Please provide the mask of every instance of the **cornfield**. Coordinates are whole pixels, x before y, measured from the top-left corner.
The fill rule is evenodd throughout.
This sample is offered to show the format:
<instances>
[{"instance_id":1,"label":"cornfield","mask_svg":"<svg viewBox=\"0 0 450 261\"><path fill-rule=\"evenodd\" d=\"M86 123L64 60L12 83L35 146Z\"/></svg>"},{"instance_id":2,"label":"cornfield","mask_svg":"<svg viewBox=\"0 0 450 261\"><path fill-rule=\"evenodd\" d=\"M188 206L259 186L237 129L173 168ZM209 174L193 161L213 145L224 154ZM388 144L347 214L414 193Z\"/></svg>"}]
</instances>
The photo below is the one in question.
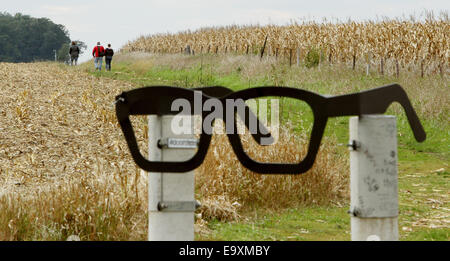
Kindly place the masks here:
<instances>
[{"instance_id":1,"label":"cornfield","mask_svg":"<svg viewBox=\"0 0 450 261\"><path fill-rule=\"evenodd\" d=\"M174 34L168 33L143 36L127 44L122 48L123 52L141 51L159 53L177 53L184 52L187 46L195 53L216 53L259 54L265 45L264 54L277 57L282 56L288 57L293 60L303 60L312 48L319 50L321 62L326 61L330 63L354 63L358 60L359 62L368 63L376 61L383 63L390 61L402 67L419 66L430 68L434 71L442 72L450 60L450 42L448 38L450 34L450 25L447 13L442 13L438 19L429 13L424 21L416 21L413 17L409 20L384 20L375 22L371 21L360 22L350 21L343 23L323 22L325 23L309 22L284 26L269 25L265 26L232 26L205 28L194 31L187 31Z\"/></svg>"}]
</instances>

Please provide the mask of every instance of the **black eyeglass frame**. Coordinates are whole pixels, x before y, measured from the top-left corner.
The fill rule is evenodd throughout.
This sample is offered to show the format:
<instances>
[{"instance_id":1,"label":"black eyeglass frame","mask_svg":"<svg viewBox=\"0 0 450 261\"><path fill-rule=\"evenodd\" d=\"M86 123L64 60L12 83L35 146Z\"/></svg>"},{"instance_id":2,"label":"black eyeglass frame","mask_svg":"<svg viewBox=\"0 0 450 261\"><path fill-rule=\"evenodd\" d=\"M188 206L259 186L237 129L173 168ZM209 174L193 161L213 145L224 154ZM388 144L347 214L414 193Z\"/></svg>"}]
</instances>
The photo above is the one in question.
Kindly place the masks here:
<instances>
[{"instance_id":1,"label":"black eyeglass frame","mask_svg":"<svg viewBox=\"0 0 450 261\"><path fill-rule=\"evenodd\" d=\"M319 94L297 88L273 86L257 87L234 92L222 86L197 88L203 92L203 100L213 98L219 99L224 106L227 99L235 100L240 99L244 100L266 97L287 97L302 100L310 106L313 112L314 122L306 156L298 163L266 163L253 160L244 151L239 134L237 132L236 115L237 109L233 113L235 131L227 135L232 146L234 152L243 166L254 172L262 174L299 174L304 173L312 167L316 158L327 122L329 117L352 116L360 116L368 114L384 114L392 102L399 102L404 109L416 140L420 142L425 140L426 134L410 102L406 93L399 84L391 84L385 86L350 94L327 97ZM140 154L128 115L158 114L162 115L179 113L160 109L157 108L167 108L167 104L177 98L184 98L193 104L193 89L186 89L177 87L159 86L145 87L125 92L116 97L116 114L132 155L138 166L147 171L156 172L171 172L175 173L191 171L201 165L206 155L211 139L211 135L206 133L202 129L197 152L190 160L182 162L151 162L147 160ZM222 119L226 125L227 114L229 110L225 110L225 114ZM202 111L203 120L209 112ZM254 137L258 142L257 137L261 137L258 132ZM160 97L169 97L170 99L160 99Z\"/></svg>"},{"instance_id":2,"label":"black eyeglass frame","mask_svg":"<svg viewBox=\"0 0 450 261\"><path fill-rule=\"evenodd\" d=\"M242 164L247 168L255 172L263 174L299 174L304 173L310 169L313 165L318 152L325 128L329 117L352 116L360 116L372 114L384 114L392 102L399 102L404 109L408 120L414 135L417 141L421 142L426 139L426 134L421 123L408 98L406 93L400 85L396 84L392 84L356 93L328 97L304 90L295 88L270 86L251 88L230 94L223 98L230 99L242 99L244 100L274 96L292 98L301 100L307 103L311 108L313 112L314 121L306 156L298 164L278 163L267 163L255 161L245 153L239 135L236 131L228 136L231 144L236 155Z\"/></svg>"},{"instance_id":3,"label":"black eyeglass frame","mask_svg":"<svg viewBox=\"0 0 450 261\"><path fill-rule=\"evenodd\" d=\"M186 161L174 162L170 161L160 162L147 160L140 152L129 116L134 115L174 115L180 112L169 110L171 103L180 97L190 102L191 108L194 108L195 104L194 91L200 91L202 96L203 103L209 99L217 99L234 92L226 87L217 86L189 89L177 87L165 86L148 86L125 92L116 97L116 115L124 135L131 154L136 164L141 168L150 172L169 172L176 173L187 172L200 166L204 159L208 150L211 139L211 134L206 133L202 130L198 144L197 153L190 159ZM248 128L249 122L252 117L256 118L258 128L259 132L251 134L257 143L262 145L261 142L262 138L271 138L270 134L263 124L258 121L256 115L253 114L249 107L245 106L245 123ZM210 113L206 111L202 111L202 121ZM210 133L212 133L212 127Z\"/></svg>"}]
</instances>

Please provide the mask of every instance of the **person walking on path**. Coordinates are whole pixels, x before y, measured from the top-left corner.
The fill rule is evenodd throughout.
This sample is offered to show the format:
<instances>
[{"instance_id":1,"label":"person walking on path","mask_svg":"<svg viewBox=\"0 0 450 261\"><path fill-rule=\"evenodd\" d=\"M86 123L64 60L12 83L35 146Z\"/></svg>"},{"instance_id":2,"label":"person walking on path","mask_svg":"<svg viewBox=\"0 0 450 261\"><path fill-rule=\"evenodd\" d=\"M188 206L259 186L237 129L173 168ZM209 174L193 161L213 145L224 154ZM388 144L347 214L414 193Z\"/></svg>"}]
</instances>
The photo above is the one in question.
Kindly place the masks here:
<instances>
[{"instance_id":1,"label":"person walking on path","mask_svg":"<svg viewBox=\"0 0 450 261\"><path fill-rule=\"evenodd\" d=\"M114 52L112 48L111 49L111 44L108 44L108 46L105 50L105 59L106 65L105 67L106 71L111 71L111 64L112 58L114 54Z\"/></svg>"},{"instance_id":2,"label":"person walking on path","mask_svg":"<svg viewBox=\"0 0 450 261\"><path fill-rule=\"evenodd\" d=\"M94 58L95 69L101 71L102 64L103 60L104 53L105 51L104 47L99 43L101 42L97 42L97 44L94 48L92 52L92 54Z\"/></svg>"},{"instance_id":3,"label":"person walking on path","mask_svg":"<svg viewBox=\"0 0 450 261\"><path fill-rule=\"evenodd\" d=\"M71 58L71 65L77 65L77 61L80 53L80 48L77 46L75 41L72 41L72 44L69 50L69 54Z\"/></svg>"}]
</instances>

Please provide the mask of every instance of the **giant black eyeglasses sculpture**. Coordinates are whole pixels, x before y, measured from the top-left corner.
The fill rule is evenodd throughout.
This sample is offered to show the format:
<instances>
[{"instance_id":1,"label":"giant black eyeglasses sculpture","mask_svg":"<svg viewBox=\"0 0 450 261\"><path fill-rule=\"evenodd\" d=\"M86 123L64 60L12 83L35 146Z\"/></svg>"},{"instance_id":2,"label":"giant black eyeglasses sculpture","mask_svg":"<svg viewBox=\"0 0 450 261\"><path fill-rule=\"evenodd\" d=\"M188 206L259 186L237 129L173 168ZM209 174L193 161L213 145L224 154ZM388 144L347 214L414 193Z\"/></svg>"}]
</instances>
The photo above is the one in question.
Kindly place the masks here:
<instances>
[{"instance_id":1,"label":"giant black eyeglasses sculpture","mask_svg":"<svg viewBox=\"0 0 450 261\"><path fill-rule=\"evenodd\" d=\"M299 100L308 104L312 111L314 121L306 155L302 160L293 164L266 162L258 162L251 158L244 149L241 141L241 137L236 131L237 121L236 113L245 118L245 125L248 129L251 120L257 120L258 131L251 134L258 144L270 146L270 142L264 144L260 141L264 138L271 140L271 135L268 131L247 106L240 113L238 109L226 110L221 118L226 125L232 123L233 131L227 134L234 152L241 163L250 170L262 174L302 174L312 167L319 149L323 134L329 117L350 116L360 116L368 114L383 114L392 102L398 102L403 107L416 140L420 142L425 140L426 134L403 88L397 84L389 85L356 93L328 97L304 90L295 88L273 86L250 88L235 92L227 88L219 86L192 89L164 86L155 86L145 87L125 92L116 97L116 115L134 160L139 167L147 171L156 172L186 172L194 169L201 165L206 155L211 141L212 125L202 129L199 140L197 153L189 160L182 162L161 162L149 161L143 157L139 150L133 128L129 119L130 115L174 115L180 112L171 110L171 104L177 99L181 98L188 101L194 109L195 96L201 91L201 106L212 99L226 107L226 101L235 101L240 99L244 101L266 97L281 97ZM204 119L208 116L209 112L204 110L197 112L193 110L190 115L198 114Z\"/></svg>"}]
</instances>

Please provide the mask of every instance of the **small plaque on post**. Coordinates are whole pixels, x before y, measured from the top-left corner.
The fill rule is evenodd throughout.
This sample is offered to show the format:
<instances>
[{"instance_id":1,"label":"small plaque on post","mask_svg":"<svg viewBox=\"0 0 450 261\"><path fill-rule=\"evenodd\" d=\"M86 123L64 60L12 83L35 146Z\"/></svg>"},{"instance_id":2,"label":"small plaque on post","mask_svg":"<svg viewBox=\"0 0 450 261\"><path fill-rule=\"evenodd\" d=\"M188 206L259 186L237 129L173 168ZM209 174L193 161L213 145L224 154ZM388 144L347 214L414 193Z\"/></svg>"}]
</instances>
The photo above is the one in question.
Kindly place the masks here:
<instances>
[{"instance_id":1,"label":"small plaque on post","mask_svg":"<svg viewBox=\"0 0 450 261\"><path fill-rule=\"evenodd\" d=\"M158 146L162 148L177 149L193 149L197 148L198 143L198 139L186 138L164 138L158 141Z\"/></svg>"}]
</instances>

